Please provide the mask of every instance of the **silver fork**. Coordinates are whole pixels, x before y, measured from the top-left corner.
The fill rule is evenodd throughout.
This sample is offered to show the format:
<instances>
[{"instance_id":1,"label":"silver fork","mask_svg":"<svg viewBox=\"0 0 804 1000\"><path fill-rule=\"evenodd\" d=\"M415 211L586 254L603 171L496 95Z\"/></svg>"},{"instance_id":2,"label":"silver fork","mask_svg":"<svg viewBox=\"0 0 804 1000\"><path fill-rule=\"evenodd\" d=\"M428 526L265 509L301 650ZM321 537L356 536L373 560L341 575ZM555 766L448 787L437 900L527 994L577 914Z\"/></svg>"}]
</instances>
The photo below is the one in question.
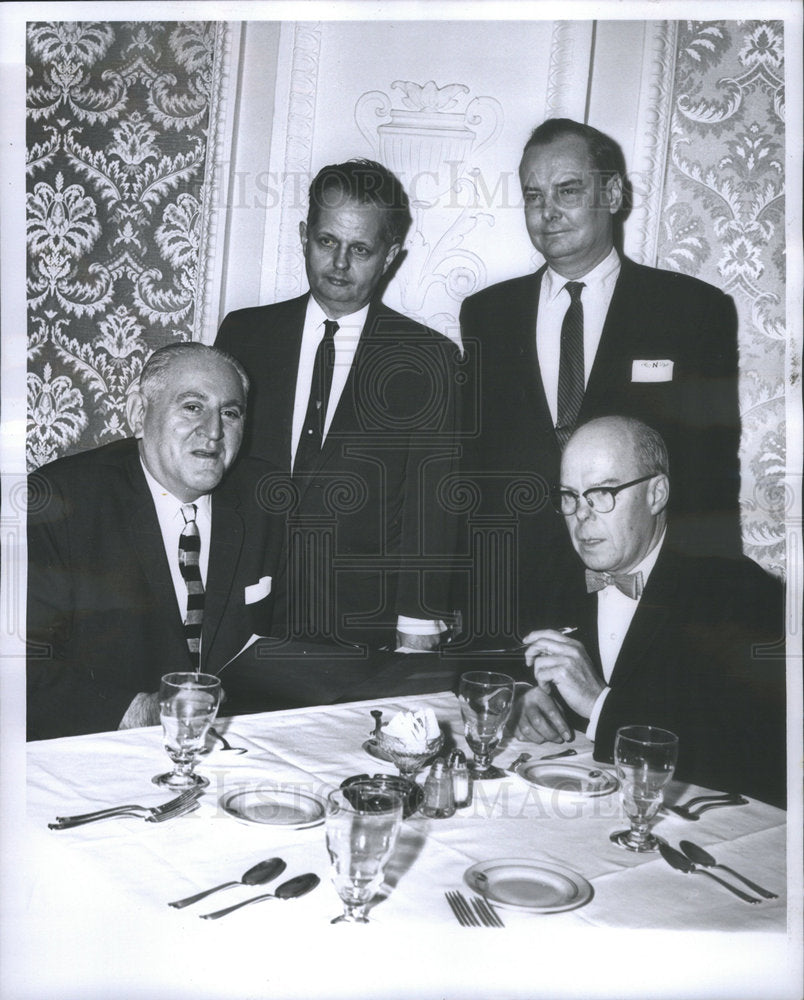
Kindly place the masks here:
<instances>
[{"instance_id":1,"label":"silver fork","mask_svg":"<svg viewBox=\"0 0 804 1000\"><path fill-rule=\"evenodd\" d=\"M707 811L715 808L744 805L750 803L746 797L736 795L724 795L717 798L713 796L709 797L702 796L689 800L686 804L669 805L664 808L686 820L697 821Z\"/></svg>"},{"instance_id":2,"label":"silver fork","mask_svg":"<svg viewBox=\"0 0 804 1000\"><path fill-rule=\"evenodd\" d=\"M485 900L478 897L472 898L472 904L476 912L485 926L503 928L504 924L502 920L492 906Z\"/></svg>"},{"instance_id":3,"label":"silver fork","mask_svg":"<svg viewBox=\"0 0 804 1000\"><path fill-rule=\"evenodd\" d=\"M65 817L56 817L56 822L48 824L50 829L63 829L107 818L122 816L138 816L147 820L157 822L183 813L185 807L198 805L197 800L203 792L203 787L194 787L157 807L147 807L134 804L107 808L88 813Z\"/></svg>"},{"instance_id":4,"label":"silver fork","mask_svg":"<svg viewBox=\"0 0 804 1000\"><path fill-rule=\"evenodd\" d=\"M446 891L445 896L455 916L461 925L466 927L469 926L479 927L481 924L478 918L473 912L464 898L459 892Z\"/></svg>"}]
</instances>

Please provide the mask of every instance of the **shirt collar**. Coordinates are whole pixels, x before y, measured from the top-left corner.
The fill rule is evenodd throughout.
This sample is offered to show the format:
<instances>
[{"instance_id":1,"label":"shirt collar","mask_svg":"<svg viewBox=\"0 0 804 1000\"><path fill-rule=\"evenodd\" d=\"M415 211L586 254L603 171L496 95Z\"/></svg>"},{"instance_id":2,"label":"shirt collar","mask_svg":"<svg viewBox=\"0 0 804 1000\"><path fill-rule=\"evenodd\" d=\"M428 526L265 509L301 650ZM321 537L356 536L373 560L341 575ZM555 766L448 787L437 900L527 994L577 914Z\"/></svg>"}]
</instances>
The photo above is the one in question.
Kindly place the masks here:
<instances>
[{"instance_id":1,"label":"shirt collar","mask_svg":"<svg viewBox=\"0 0 804 1000\"><path fill-rule=\"evenodd\" d=\"M632 573L641 572L643 577L643 584L646 584L649 577L655 565L663 545L666 533L666 526L658 541L634 569L630 571Z\"/></svg>"},{"instance_id":2,"label":"shirt collar","mask_svg":"<svg viewBox=\"0 0 804 1000\"><path fill-rule=\"evenodd\" d=\"M358 337L364 326L370 306L370 302L361 309L351 314L343 316L336 320L339 328L335 335L336 342L340 337L350 334L354 336L356 330ZM314 296L310 294L308 302L306 318L316 329L330 318L321 307Z\"/></svg>"},{"instance_id":3,"label":"shirt collar","mask_svg":"<svg viewBox=\"0 0 804 1000\"><path fill-rule=\"evenodd\" d=\"M587 287L604 283L620 270L620 259L616 250L613 246L610 253L597 265L580 279ZM548 301L553 300L563 289L569 279L560 275L549 266L542 280L544 291L547 296Z\"/></svg>"},{"instance_id":4,"label":"shirt collar","mask_svg":"<svg viewBox=\"0 0 804 1000\"><path fill-rule=\"evenodd\" d=\"M179 517L180 508L185 502L180 500L163 486L154 478L140 457L140 462L157 511L169 517ZM211 506L211 494L203 494L191 502L196 505L197 517L210 518Z\"/></svg>"}]
</instances>

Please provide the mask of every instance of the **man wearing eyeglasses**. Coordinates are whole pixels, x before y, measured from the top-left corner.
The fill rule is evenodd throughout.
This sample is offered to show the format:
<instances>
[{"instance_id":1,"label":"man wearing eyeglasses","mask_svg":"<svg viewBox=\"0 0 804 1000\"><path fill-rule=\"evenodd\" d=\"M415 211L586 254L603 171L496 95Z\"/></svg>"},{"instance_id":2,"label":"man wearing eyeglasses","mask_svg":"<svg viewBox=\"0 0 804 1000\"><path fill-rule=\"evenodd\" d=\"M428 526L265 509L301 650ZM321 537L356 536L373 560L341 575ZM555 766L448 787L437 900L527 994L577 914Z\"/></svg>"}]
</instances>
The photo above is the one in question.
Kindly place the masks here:
<instances>
[{"instance_id":1,"label":"man wearing eyeglasses","mask_svg":"<svg viewBox=\"0 0 804 1000\"><path fill-rule=\"evenodd\" d=\"M752 561L689 556L676 551L667 513L671 487L666 448L659 434L634 418L604 417L581 426L569 440L562 457L560 486L550 494L558 516L563 517L573 546L586 568L586 596L565 604L566 622L578 628L571 635L547 628L527 635L526 664L533 669L536 686L523 697L517 735L536 742L569 740L578 726L595 742L595 760L612 762L615 733L622 724L641 723L669 729L679 736L678 776L713 788L743 792L782 805L785 785L784 636L781 585Z\"/></svg>"},{"instance_id":2,"label":"man wearing eyeglasses","mask_svg":"<svg viewBox=\"0 0 804 1000\"><path fill-rule=\"evenodd\" d=\"M471 378L463 409L465 429L462 475L476 485L478 519L510 523L514 536L475 545L480 552L497 546L512 564L476 570L472 598L464 603L491 617L492 599L497 596L499 633L514 630L521 636L552 595L554 576L572 572L573 557L563 532L551 516L545 488L558 477L561 450L574 428L591 418L616 413L632 415L660 430L673 462L674 487L671 502L679 544L694 554L741 555L738 493L740 484L737 331L734 301L719 289L692 276L640 264L623 255L623 225L631 201L624 153L613 139L587 124L559 118L540 123L525 144L519 168L527 233L545 264L534 273L497 283L465 299L461 309L461 332ZM513 594L494 594L494 581L511 577ZM488 627L470 613L469 628L482 635Z\"/></svg>"}]
</instances>

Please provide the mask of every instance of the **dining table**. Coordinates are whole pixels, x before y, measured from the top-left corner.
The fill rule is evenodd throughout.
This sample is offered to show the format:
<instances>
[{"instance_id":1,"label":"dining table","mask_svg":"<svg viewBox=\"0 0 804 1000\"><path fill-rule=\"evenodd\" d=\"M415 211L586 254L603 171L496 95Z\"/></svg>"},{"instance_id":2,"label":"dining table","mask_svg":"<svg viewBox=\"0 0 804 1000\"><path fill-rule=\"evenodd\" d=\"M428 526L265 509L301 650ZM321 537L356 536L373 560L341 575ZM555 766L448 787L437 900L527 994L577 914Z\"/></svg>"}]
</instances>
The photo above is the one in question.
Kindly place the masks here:
<instances>
[{"instance_id":1,"label":"dining table","mask_svg":"<svg viewBox=\"0 0 804 1000\"><path fill-rule=\"evenodd\" d=\"M138 1000L161 998L337 998L479 1000L548 997L786 998L799 995L799 952L794 929L800 901L788 895L787 813L758 800L705 811L697 821L685 820L667 807L712 791L674 780L652 828L669 845L690 839L725 864L778 896L750 905L709 879L675 870L657 853L630 853L612 842L610 834L627 826L613 766L593 761L593 745L579 733L567 747L521 742L508 730L493 759L503 770L523 751L535 762L552 751L575 750L563 763L604 774L606 791L598 795L537 782L514 770L497 780L474 782L472 800L448 818L428 818L419 811L406 818L366 924L331 923L343 910L331 880L322 809L327 793L355 774L398 774L394 764L378 758L372 739L378 710L386 721L398 712L432 708L449 747L461 748L470 759L456 694L449 690L220 718L196 771L209 781L195 811L158 824L131 815L61 830L48 827L56 818L123 803L157 805L171 796L150 781L169 764L159 726L27 743L24 846L16 875L24 889L13 913L15 944L5 976L9 997ZM503 927L461 926L445 895L458 890L470 901L478 895L466 879L471 867L508 861L569 874L584 891L559 906L496 905ZM195 904L177 910L167 903L242 876L252 865L275 856L287 863L283 875L264 887L235 884ZM294 900L266 899L214 921L199 916L273 889L283 880L308 872L320 876L318 888ZM276 823L258 805L279 790L312 805L303 823ZM719 868L715 873L746 889Z\"/></svg>"}]
</instances>

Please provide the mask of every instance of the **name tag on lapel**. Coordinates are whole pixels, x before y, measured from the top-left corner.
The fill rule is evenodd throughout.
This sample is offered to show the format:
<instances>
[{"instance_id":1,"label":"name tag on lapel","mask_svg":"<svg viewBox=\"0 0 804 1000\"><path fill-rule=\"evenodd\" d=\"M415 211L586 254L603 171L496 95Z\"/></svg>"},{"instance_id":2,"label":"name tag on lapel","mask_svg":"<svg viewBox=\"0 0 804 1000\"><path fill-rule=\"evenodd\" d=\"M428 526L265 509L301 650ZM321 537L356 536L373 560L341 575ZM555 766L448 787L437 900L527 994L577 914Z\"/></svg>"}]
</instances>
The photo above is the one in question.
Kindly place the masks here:
<instances>
[{"instance_id":1,"label":"name tag on lapel","mask_svg":"<svg viewBox=\"0 0 804 1000\"><path fill-rule=\"evenodd\" d=\"M672 360L667 359L663 360L633 360L631 382L659 382L672 381L674 364Z\"/></svg>"},{"instance_id":2,"label":"name tag on lapel","mask_svg":"<svg viewBox=\"0 0 804 1000\"><path fill-rule=\"evenodd\" d=\"M245 587L244 598L246 605L254 604L268 596L271 592L272 580L272 576L264 576L256 584L250 585Z\"/></svg>"}]
</instances>

